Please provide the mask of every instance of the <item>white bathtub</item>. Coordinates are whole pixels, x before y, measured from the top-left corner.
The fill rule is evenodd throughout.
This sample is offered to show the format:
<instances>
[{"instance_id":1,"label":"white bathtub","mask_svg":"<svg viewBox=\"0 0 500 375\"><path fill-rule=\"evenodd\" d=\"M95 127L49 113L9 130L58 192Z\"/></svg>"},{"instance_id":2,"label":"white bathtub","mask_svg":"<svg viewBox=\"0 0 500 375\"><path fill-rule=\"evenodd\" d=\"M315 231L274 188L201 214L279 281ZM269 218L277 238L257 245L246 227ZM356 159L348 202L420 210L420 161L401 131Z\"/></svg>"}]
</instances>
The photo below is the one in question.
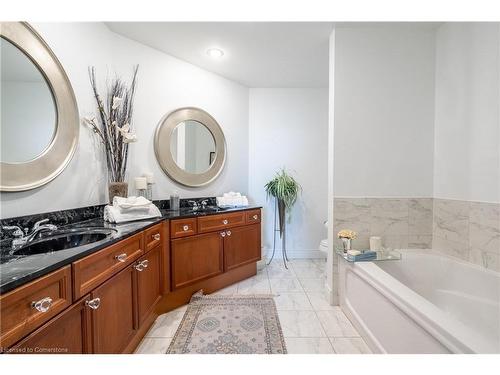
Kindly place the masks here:
<instances>
[{"instance_id":1,"label":"white bathtub","mask_svg":"<svg viewBox=\"0 0 500 375\"><path fill-rule=\"evenodd\" d=\"M489 270L442 255L432 254L427 250L402 250L402 260L396 261L349 263L339 257L339 289L340 305L374 352L387 353L500 353L500 274Z\"/></svg>"}]
</instances>

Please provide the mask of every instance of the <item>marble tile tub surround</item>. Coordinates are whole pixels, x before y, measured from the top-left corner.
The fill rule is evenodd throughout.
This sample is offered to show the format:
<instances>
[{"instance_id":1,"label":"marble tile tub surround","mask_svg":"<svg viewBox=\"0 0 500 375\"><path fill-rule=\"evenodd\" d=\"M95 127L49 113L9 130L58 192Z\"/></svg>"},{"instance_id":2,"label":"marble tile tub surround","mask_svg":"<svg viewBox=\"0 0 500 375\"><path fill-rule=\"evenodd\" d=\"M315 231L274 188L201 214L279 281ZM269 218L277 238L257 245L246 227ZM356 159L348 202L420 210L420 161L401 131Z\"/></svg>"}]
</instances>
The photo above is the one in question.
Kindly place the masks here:
<instances>
[{"instance_id":1,"label":"marble tile tub surround","mask_svg":"<svg viewBox=\"0 0 500 375\"><path fill-rule=\"evenodd\" d=\"M354 248L369 248L369 236L380 236L384 246L394 248L419 248L428 249L432 248L433 198L355 198L335 197L334 202L334 234L343 229L351 229L357 232L358 237L353 243Z\"/></svg>"},{"instance_id":2,"label":"marble tile tub surround","mask_svg":"<svg viewBox=\"0 0 500 375\"><path fill-rule=\"evenodd\" d=\"M354 247L359 248L369 247L369 236L381 236L385 246L395 248L409 248L432 249L479 265L493 270L500 271L500 204L470 201L432 198L349 198L339 197L334 199L334 234L341 229L352 229L358 233L358 238L354 242Z\"/></svg>"},{"instance_id":3,"label":"marble tile tub surround","mask_svg":"<svg viewBox=\"0 0 500 375\"><path fill-rule=\"evenodd\" d=\"M433 248L444 253L496 271L500 271L500 203L494 203L441 199L434 199L433 219Z\"/></svg>"}]
</instances>

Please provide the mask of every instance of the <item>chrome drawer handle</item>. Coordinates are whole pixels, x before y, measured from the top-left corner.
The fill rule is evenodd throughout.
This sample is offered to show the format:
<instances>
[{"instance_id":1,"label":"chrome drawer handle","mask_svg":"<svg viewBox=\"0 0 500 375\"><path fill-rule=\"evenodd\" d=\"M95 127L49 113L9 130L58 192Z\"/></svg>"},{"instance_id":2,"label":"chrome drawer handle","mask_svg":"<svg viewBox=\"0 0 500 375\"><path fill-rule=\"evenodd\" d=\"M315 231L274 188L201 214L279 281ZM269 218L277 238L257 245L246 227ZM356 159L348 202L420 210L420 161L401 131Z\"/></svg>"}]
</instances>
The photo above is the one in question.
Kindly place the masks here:
<instances>
[{"instance_id":1,"label":"chrome drawer handle","mask_svg":"<svg viewBox=\"0 0 500 375\"><path fill-rule=\"evenodd\" d=\"M155 234L152 236L154 240L159 241L161 237L159 233L158 233L156 234Z\"/></svg>"},{"instance_id":2,"label":"chrome drawer handle","mask_svg":"<svg viewBox=\"0 0 500 375\"><path fill-rule=\"evenodd\" d=\"M98 309L100 305L100 298L95 298L89 301L88 299L85 303L85 305L89 307L94 310Z\"/></svg>"},{"instance_id":3,"label":"chrome drawer handle","mask_svg":"<svg viewBox=\"0 0 500 375\"><path fill-rule=\"evenodd\" d=\"M116 259L120 262L124 262L126 261L127 255L126 253L121 253L123 254L116 255L115 258Z\"/></svg>"},{"instance_id":4,"label":"chrome drawer handle","mask_svg":"<svg viewBox=\"0 0 500 375\"><path fill-rule=\"evenodd\" d=\"M256 220L258 219L258 215L253 215L253 219Z\"/></svg>"},{"instance_id":5,"label":"chrome drawer handle","mask_svg":"<svg viewBox=\"0 0 500 375\"><path fill-rule=\"evenodd\" d=\"M220 233L221 237L225 237L226 235L226 233L224 232L222 232Z\"/></svg>"},{"instance_id":6,"label":"chrome drawer handle","mask_svg":"<svg viewBox=\"0 0 500 375\"><path fill-rule=\"evenodd\" d=\"M184 231L188 231L189 227L188 225L184 225L183 228Z\"/></svg>"},{"instance_id":7,"label":"chrome drawer handle","mask_svg":"<svg viewBox=\"0 0 500 375\"><path fill-rule=\"evenodd\" d=\"M226 219L225 219L221 222L225 225L229 224L228 223L228 220Z\"/></svg>"},{"instance_id":8,"label":"chrome drawer handle","mask_svg":"<svg viewBox=\"0 0 500 375\"><path fill-rule=\"evenodd\" d=\"M227 232L227 236L231 236L231 231L227 231L226 234Z\"/></svg>"},{"instance_id":9,"label":"chrome drawer handle","mask_svg":"<svg viewBox=\"0 0 500 375\"><path fill-rule=\"evenodd\" d=\"M144 267L142 268L147 268L149 263L149 260L143 260L140 264L142 266Z\"/></svg>"},{"instance_id":10,"label":"chrome drawer handle","mask_svg":"<svg viewBox=\"0 0 500 375\"><path fill-rule=\"evenodd\" d=\"M38 301L33 301L31 305L32 307L33 308L40 312L44 313L48 311L52 305L53 300L49 297L46 297Z\"/></svg>"}]
</instances>

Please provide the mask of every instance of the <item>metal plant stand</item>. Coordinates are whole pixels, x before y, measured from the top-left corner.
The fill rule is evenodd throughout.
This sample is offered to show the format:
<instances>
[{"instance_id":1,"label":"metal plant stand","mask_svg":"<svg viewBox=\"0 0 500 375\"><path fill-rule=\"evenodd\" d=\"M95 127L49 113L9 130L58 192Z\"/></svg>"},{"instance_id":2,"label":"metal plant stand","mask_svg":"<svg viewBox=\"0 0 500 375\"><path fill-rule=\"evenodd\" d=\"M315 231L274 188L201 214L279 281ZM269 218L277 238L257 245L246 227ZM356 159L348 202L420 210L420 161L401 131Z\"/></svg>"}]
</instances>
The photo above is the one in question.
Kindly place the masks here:
<instances>
[{"instance_id":1,"label":"metal plant stand","mask_svg":"<svg viewBox=\"0 0 500 375\"><path fill-rule=\"evenodd\" d=\"M276 198L275 201L274 219L273 242L273 249L271 257L267 265L269 265L272 261L274 257L276 249L276 233L281 231L280 230L279 225L277 225L277 218L278 202ZM289 262L289 260L286 249L286 219L283 224L283 230L281 234L282 246L282 256L284 265L286 269L288 269L287 262Z\"/></svg>"}]
</instances>

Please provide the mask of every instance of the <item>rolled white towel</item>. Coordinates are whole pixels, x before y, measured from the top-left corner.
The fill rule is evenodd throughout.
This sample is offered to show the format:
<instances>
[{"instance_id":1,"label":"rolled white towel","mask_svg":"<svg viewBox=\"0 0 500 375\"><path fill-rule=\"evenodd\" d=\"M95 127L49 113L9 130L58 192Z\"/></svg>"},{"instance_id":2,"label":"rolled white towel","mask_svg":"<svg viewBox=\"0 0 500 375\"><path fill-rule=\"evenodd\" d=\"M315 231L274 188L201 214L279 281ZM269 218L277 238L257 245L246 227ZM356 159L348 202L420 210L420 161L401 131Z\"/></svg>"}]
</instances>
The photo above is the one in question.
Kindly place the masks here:
<instances>
[{"instance_id":1,"label":"rolled white towel","mask_svg":"<svg viewBox=\"0 0 500 375\"><path fill-rule=\"evenodd\" d=\"M224 198L228 198L241 197L241 193L240 192L236 192L230 191L232 192L224 193L223 196Z\"/></svg>"},{"instance_id":2,"label":"rolled white towel","mask_svg":"<svg viewBox=\"0 0 500 375\"><path fill-rule=\"evenodd\" d=\"M145 219L157 217L161 216L160 210L153 204L150 204L147 212L131 212L123 213L117 208L113 206L109 205L105 206L104 211L104 220L113 223L119 223L132 221Z\"/></svg>"},{"instance_id":3,"label":"rolled white towel","mask_svg":"<svg viewBox=\"0 0 500 375\"><path fill-rule=\"evenodd\" d=\"M152 202L145 198L140 196L138 197L132 196L127 198L121 197L113 197L113 207L119 209L120 213L129 213L133 212L140 213L147 213L149 210Z\"/></svg>"},{"instance_id":4,"label":"rolled white towel","mask_svg":"<svg viewBox=\"0 0 500 375\"><path fill-rule=\"evenodd\" d=\"M242 207L250 205L246 196L240 196L238 197L216 197L217 205L220 207Z\"/></svg>"}]
</instances>

